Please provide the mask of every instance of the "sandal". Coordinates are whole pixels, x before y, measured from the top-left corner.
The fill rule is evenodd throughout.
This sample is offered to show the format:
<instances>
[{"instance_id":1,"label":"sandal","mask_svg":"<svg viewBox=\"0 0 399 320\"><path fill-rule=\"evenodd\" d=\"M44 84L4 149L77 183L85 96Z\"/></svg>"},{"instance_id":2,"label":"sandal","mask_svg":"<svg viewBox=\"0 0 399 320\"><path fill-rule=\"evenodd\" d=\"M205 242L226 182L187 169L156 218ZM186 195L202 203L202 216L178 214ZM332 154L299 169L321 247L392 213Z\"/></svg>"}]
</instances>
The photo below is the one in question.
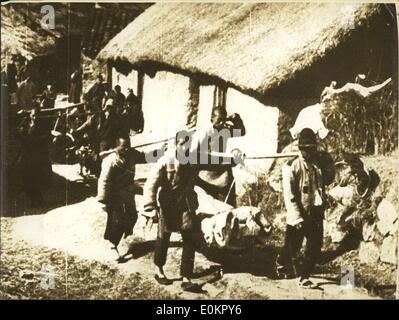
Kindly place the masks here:
<instances>
[{"instance_id":1,"label":"sandal","mask_svg":"<svg viewBox=\"0 0 399 320\"><path fill-rule=\"evenodd\" d=\"M169 279L164 276L160 277L160 276L156 274L155 277L156 280L159 284L164 285L169 285L173 283L173 281Z\"/></svg>"},{"instance_id":2,"label":"sandal","mask_svg":"<svg viewBox=\"0 0 399 320\"><path fill-rule=\"evenodd\" d=\"M300 279L298 283L299 287L306 289L318 289L319 287L318 285L314 283L309 279Z\"/></svg>"}]
</instances>

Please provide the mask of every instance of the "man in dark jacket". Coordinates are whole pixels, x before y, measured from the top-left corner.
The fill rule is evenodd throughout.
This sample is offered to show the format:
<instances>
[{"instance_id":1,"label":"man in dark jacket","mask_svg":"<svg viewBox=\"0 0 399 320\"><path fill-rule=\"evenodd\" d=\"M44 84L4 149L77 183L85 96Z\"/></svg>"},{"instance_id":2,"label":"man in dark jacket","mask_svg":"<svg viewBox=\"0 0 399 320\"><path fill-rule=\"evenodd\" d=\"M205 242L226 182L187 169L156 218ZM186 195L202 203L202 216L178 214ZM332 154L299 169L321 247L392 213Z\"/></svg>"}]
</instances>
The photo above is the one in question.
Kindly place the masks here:
<instances>
[{"instance_id":1,"label":"man in dark jacket","mask_svg":"<svg viewBox=\"0 0 399 320\"><path fill-rule=\"evenodd\" d=\"M49 135L45 125L43 125L43 120L40 116L40 109L37 104L30 112L28 116L18 129L18 135L21 139L21 153L17 165L18 171L21 177L22 191L24 191L29 199L31 207L40 207L43 203L43 194L51 184L52 170L48 147L49 139Z\"/></svg>"},{"instance_id":2,"label":"man in dark jacket","mask_svg":"<svg viewBox=\"0 0 399 320\"><path fill-rule=\"evenodd\" d=\"M111 99L105 103L104 112L101 114L100 121L98 128L97 135L99 142L99 149L100 153L107 150L112 149L115 145L116 138L121 135L121 125L119 121L118 122L119 118L116 113L115 107Z\"/></svg>"},{"instance_id":3,"label":"man in dark jacket","mask_svg":"<svg viewBox=\"0 0 399 320\"><path fill-rule=\"evenodd\" d=\"M166 262L168 248L170 237L172 232L181 232L183 243L183 248L180 272L183 280L181 285L183 290L194 291L198 289L197 285L191 282L194 264L195 250L198 245L200 230L199 221L197 220L196 211L198 207L198 202L197 195L194 188L198 175L198 170L205 169L211 170L217 167L222 167L225 169L233 165L230 160L224 167L222 161L217 165L211 165L217 162L210 159L204 165L200 164L191 164L187 159L187 154L190 150L190 144L189 133L182 131L177 133L175 141L175 147L166 151L165 155L160 158L151 172L145 184L143 200L145 215L151 221L154 217L159 216L158 229L158 234L155 247L154 262L156 266L155 277L159 284L168 285L173 282L166 277L163 268ZM236 157L227 158L237 163L238 161ZM157 200L159 200L160 210L158 215L158 207ZM214 160L224 160L222 158Z\"/></svg>"},{"instance_id":4,"label":"man in dark jacket","mask_svg":"<svg viewBox=\"0 0 399 320\"><path fill-rule=\"evenodd\" d=\"M77 103L81 102L80 101L83 85L82 73L80 69L78 67L72 74L70 80L70 87L69 91L68 102Z\"/></svg>"},{"instance_id":5,"label":"man in dark jacket","mask_svg":"<svg viewBox=\"0 0 399 320\"><path fill-rule=\"evenodd\" d=\"M105 97L106 93L106 86L103 82L103 78L101 74L97 77L95 84L89 89L90 90L86 93L85 98L92 106L94 110L95 109L101 110L103 106L103 101Z\"/></svg>"},{"instance_id":6,"label":"man in dark jacket","mask_svg":"<svg viewBox=\"0 0 399 320\"><path fill-rule=\"evenodd\" d=\"M7 64L6 74L7 76L7 80L8 90L10 94L15 93L17 90L17 68L16 64L17 56L18 55L12 54L12 58L10 63Z\"/></svg>"},{"instance_id":7,"label":"man in dark jacket","mask_svg":"<svg viewBox=\"0 0 399 320\"><path fill-rule=\"evenodd\" d=\"M116 85L111 95L111 97L114 101L117 113L118 113L120 116L123 112L125 101L126 99L124 95L121 91L121 87L118 85Z\"/></svg>"},{"instance_id":8,"label":"man in dark jacket","mask_svg":"<svg viewBox=\"0 0 399 320\"><path fill-rule=\"evenodd\" d=\"M194 190L195 181L198 173L196 169L190 164L182 165L179 160L177 155L185 146L185 139L179 139L179 133L176 139L176 149L169 149L165 155L160 158L148 177L144 189L144 208L147 217L153 217L157 216L157 195L159 190L159 199L160 207L158 227L158 236L156 242L154 258L154 262L156 266L155 279L161 284L167 285L173 282L165 276L163 267L166 262L167 253L171 232L176 232L180 231L183 239L183 249L181 267L180 271L183 278L182 287L185 289L193 285L190 280L193 271L195 250L195 232L196 216L195 211L198 207L197 196Z\"/></svg>"},{"instance_id":9,"label":"man in dark jacket","mask_svg":"<svg viewBox=\"0 0 399 320\"><path fill-rule=\"evenodd\" d=\"M56 97L57 95L52 85L47 85L46 89L43 91L41 99L41 107L45 109L54 108L55 104Z\"/></svg>"},{"instance_id":10,"label":"man in dark jacket","mask_svg":"<svg viewBox=\"0 0 399 320\"><path fill-rule=\"evenodd\" d=\"M144 127L144 119L139 98L134 94L132 89L128 89L128 95L126 98L126 114L128 115L129 121L129 129L130 129L137 132L142 132Z\"/></svg>"},{"instance_id":11,"label":"man in dark jacket","mask_svg":"<svg viewBox=\"0 0 399 320\"><path fill-rule=\"evenodd\" d=\"M317 147L316 134L310 129L305 127L299 134L298 145L300 152L300 156L288 162L283 168L283 186L284 200L287 212L287 226L285 239L285 243L277 260L277 269L279 276L283 278L288 277L293 273L294 277L299 276L299 285L304 288L318 288L309 278L316 264L320 258L323 241L323 227L324 211L327 205L327 198L325 192L325 186L333 182L335 174L332 158L324 153L318 152ZM306 238L306 249L304 257L304 262L300 272L296 272L294 260L300 249L304 238Z\"/></svg>"},{"instance_id":12,"label":"man in dark jacket","mask_svg":"<svg viewBox=\"0 0 399 320\"><path fill-rule=\"evenodd\" d=\"M22 81L18 88L16 93L18 109L22 109L26 111L28 111L32 110L35 104L35 96L37 92L37 88L32 79L30 75L31 74L28 74L25 79L26 80Z\"/></svg>"}]
</instances>

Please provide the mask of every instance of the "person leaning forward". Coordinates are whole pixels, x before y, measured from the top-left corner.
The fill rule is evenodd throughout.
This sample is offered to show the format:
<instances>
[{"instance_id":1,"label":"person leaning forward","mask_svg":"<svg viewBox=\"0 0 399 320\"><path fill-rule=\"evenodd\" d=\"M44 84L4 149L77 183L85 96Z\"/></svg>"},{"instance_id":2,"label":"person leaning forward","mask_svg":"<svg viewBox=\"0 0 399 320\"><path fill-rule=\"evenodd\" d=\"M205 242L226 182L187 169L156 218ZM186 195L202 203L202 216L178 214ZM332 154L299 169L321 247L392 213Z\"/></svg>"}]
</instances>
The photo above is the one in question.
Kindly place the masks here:
<instances>
[{"instance_id":1,"label":"person leaning forward","mask_svg":"<svg viewBox=\"0 0 399 320\"><path fill-rule=\"evenodd\" d=\"M194 187L198 177L198 171L202 169L207 169L218 168L221 166L232 166L231 161L227 161L227 164L207 165L214 162L210 158L206 164L197 164L185 163L183 160L186 153L190 148L190 143L186 140L184 135L179 132L176 136L175 145L175 149L168 149L165 155L160 158L151 172L145 184L143 200L144 208L144 215L148 217L150 222L155 217L159 215L158 232L155 248L154 260L155 266L155 278L160 284L167 285L173 282L166 277L163 268L166 262L170 238L172 232L180 232L182 236L183 246L180 273L182 277L182 288L187 291L196 291L199 287L191 281L194 264L195 251L199 243L200 226L196 214L196 210L198 207L198 199ZM234 155L232 157L236 163L243 160ZM226 160L221 157L221 161Z\"/></svg>"},{"instance_id":2,"label":"person leaning forward","mask_svg":"<svg viewBox=\"0 0 399 320\"><path fill-rule=\"evenodd\" d=\"M293 276L299 276L299 286L306 288L315 288L317 287L309 278L316 264L320 258L323 239L323 227L324 211L327 205L327 199L325 193L325 186L329 184L334 180L335 172L331 156L323 152L317 150L316 134L310 129L306 128L299 133L298 145L300 152L300 156L288 162L283 168L283 190L284 200L287 212L287 223L285 239L285 243L277 260L277 273L282 278ZM306 247L303 265L299 272L296 271L295 265L293 260L300 250L304 238L306 238Z\"/></svg>"},{"instance_id":3,"label":"person leaning forward","mask_svg":"<svg viewBox=\"0 0 399 320\"><path fill-rule=\"evenodd\" d=\"M172 232L181 232L183 243L183 248L180 272L183 278L182 289L188 289L194 285L190 281L193 271L196 241L195 239L197 226L196 215L195 211L198 207L198 202L194 187L198 172L196 168L189 164L181 164L176 154L183 148L184 140L176 140L176 149L169 149L164 156L160 158L148 177L144 189L144 210L149 217L154 217L158 215L157 196L159 190L159 210L158 233L155 247L154 262L156 266L155 278L160 284L167 285L173 282L165 276L163 268L166 262L167 254L170 238Z\"/></svg>"},{"instance_id":4,"label":"person leaning forward","mask_svg":"<svg viewBox=\"0 0 399 320\"><path fill-rule=\"evenodd\" d=\"M126 238L133 233L133 229L138 217L135 201L135 196L139 191L139 187L135 185L134 181L135 171L135 165L139 163L145 163L145 154L136 150L131 148L129 139L123 138L118 138L116 151L105 158L102 163L100 176L98 182L98 189L97 200L101 203L105 205L105 210L107 213L107 223L104 238L110 241L119 255L117 248L123 236Z\"/></svg>"}]
</instances>

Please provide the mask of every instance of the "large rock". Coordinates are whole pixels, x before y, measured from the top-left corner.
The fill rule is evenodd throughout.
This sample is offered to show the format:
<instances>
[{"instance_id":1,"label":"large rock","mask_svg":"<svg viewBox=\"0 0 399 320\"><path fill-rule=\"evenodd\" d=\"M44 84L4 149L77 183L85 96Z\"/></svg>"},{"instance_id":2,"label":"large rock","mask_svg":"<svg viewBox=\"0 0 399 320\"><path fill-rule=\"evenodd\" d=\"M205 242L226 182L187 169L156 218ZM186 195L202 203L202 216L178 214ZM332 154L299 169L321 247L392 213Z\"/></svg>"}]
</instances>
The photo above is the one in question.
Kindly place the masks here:
<instances>
[{"instance_id":1,"label":"large rock","mask_svg":"<svg viewBox=\"0 0 399 320\"><path fill-rule=\"evenodd\" d=\"M377 208L377 215L379 220L377 224L378 229L383 236L392 235L396 234L398 230L398 220L399 216L397 211L396 211L394 206L388 200L384 199L380 202Z\"/></svg>"},{"instance_id":2,"label":"large rock","mask_svg":"<svg viewBox=\"0 0 399 320\"><path fill-rule=\"evenodd\" d=\"M381 247L381 250L380 261L396 265L398 262L397 252L398 248L398 242L397 237L393 236L387 236L383 241L383 243Z\"/></svg>"},{"instance_id":3,"label":"large rock","mask_svg":"<svg viewBox=\"0 0 399 320\"><path fill-rule=\"evenodd\" d=\"M372 242L361 242L360 246L359 255L360 262L364 264L373 264L377 263L380 255L380 251L376 244Z\"/></svg>"}]
</instances>

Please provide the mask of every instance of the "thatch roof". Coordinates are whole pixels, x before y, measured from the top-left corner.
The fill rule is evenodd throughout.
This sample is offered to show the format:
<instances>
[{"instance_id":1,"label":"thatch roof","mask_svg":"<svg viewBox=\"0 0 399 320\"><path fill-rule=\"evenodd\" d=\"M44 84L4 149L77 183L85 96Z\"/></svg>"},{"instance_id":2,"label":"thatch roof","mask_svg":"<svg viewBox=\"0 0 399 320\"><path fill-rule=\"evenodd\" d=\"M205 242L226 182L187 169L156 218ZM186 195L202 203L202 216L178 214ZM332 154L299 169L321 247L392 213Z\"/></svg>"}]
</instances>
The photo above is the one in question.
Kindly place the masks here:
<instances>
[{"instance_id":1,"label":"thatch roof","mask_svg":"<svg viewBox=\"0 0 399 320\"><path fill-rule=\"evenodd\" d=\"M70 5L63 3L51 3L55 10L55 28L46 30L41 27L40 22L42 17L41 8L45 3L14 3L1 6L1 44L2 70L4 66L4 59L12 53L20 54L29 61L38 56L51 54L55 49L56 40L73 32L77 33L81 32L84 27L85 16L84 13L90 5L84 4L76 4Z\"/></svg>"},{"instance_id":2,"label":"thatch roof","mask_svg":"<svg viewBox=\"0 0 399 320\"><path fill-rule=\"evenodd\" d=\"M130 67L149 69L167 69L189 75L198 74L217 81L221 80L245 92L263 95L267 92L294 78L297 73L307 69L315 63L321 60L348 38L356 29L367 24L369 19L384 10L383 4L353 4L349 6L344 4L314 3L158 3L147 10L108 43L97 57L102 60L111 60L123 72L128 72Z\"/></svg>"},{"instance_id":3,"label":"thatch roof","mask_svg":"<svg viewBox=\"0 0 399 320\"><path fill-rule=\"evenodd\" d=\"M2 65L3 67L3 58L13 53L20 54L30 60L35 56L46 53L54 46L55 40L51 37L47 38L42 36L25 25L21 23L14 23L21 17L12 9L1 5L1 45Z\"/></svg>"},{"instance_id":4,"label":"thatch roof","mask_svg":"<svg viewBox=\"0 0 399 320\"><path fill-rule=\"evenodd\" d=\"M48 3L54 7L55 17L55 29L45 30L41 27L40 22L43 15L40 8L47 3L42 3L11 3L1 6L1 34L2 38L1 42L2 70L4 66L4 59L9 55L13 53L20 54L28 60L31 60L36 57L51 54L55 49L57 39L73 34L77 34L83 36L83 51L87 56L94 58L110 39L123 29L128 23L132 21L147 8L152 5L149 3L128 3L124 4L110 3L104 3L100 5L96 5L92 3Z\"/></svg>"}]
</instances>

